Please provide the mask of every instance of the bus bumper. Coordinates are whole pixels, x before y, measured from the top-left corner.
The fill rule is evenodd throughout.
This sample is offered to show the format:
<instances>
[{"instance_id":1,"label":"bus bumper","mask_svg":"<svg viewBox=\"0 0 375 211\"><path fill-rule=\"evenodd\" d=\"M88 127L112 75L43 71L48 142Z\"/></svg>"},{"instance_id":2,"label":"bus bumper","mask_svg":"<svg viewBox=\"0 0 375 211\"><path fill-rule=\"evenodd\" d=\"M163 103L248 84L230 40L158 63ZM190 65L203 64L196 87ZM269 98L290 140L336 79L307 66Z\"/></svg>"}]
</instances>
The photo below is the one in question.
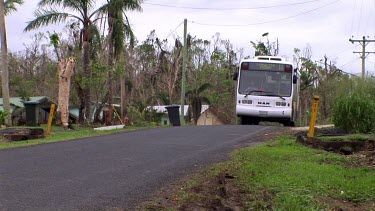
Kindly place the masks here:
<instances>
[{"instance_id":1,"label":"bus bumper","mask_svg":"<svg viewBox=\"0 0 375 211\"><path fill-rule=\"evenodd\" d=\"M263 107L244 105L237 105L236 108L236 112L237 116L246 116L253 117L266 118L270 118L291 119L292 117L291 107Z\"/></svg>"}]
</instances>

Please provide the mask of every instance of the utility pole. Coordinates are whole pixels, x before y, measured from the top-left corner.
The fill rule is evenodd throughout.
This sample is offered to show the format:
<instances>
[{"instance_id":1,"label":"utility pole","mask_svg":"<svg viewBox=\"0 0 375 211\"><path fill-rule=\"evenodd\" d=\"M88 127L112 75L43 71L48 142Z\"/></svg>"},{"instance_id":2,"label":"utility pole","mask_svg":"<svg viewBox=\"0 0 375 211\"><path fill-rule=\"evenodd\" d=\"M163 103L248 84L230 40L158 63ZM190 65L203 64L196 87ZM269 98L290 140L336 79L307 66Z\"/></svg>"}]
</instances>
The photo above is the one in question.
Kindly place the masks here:
<instances>
[{"instance_id":1,"label":"utility pole","mask_svg":"<svg viewBox=\"0 0 375 211\"><path fill-rule=\"evenodd\" d=\"M365 36L364 35L362 40L357 40L349 39L349 41L353 43L355 42L359 42L362 46L362 52L352 52L355 53L359 53L361 55L362 63L362 79L364 79L365 75L365 62L366 56L370 53L375 53L375 52L367 52L365 51L366 45L370 42L375 42L375 40L369 40L365 38Z\"/></svg>"},{"instance_id":2,"label":"utility pole","mask_svg":"<svg viewBox=\"0 0 375 211\"><path fill-rule=\"evenodd\" d=\"M186 73L187 55L187 19L184 19L184 35L183 56L182 73L182 77L181 96L181 112L180 119L181 125L185 125L184 114L185 96L185 91L186 77Z\"/></svg>"}]
</instances>

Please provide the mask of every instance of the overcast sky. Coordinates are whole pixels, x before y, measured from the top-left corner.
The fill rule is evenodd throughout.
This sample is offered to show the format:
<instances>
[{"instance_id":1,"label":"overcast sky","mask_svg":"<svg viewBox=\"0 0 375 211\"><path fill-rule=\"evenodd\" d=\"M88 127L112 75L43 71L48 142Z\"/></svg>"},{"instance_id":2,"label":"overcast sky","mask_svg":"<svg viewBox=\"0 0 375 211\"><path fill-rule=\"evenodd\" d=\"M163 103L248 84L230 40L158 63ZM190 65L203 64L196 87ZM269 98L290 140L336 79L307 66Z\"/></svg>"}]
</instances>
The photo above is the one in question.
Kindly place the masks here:
<instances>
[{"instance_id":1,"label":"overcast sky","mask_svg":"<svg viewBox=\"0 0 375 211\"><path fill-rule=\"evenodd\" d=\"M357 73L361 71L361 61L359 53L354 55L353 51L361 51L361 45L349 42L349 38L360 39L364 36L370 40L375 40L375 0L265 0L261 1L254 0L147 0L142 4L143 12L129 12L128 16L137 38L141 43L154 28L159 38L163 38L183 35L183 27L182 22L185 17L188 21L188 33L203 39L210 39L218 32L222 39L229 39L237 49L244 48L246 53L253 56L253 50L249 42L260 40L263 33L268 32L270 41L279 40L280 48L280 54L292 60L294 48L304 49L308 44L312 47L313 59L318 61L327 55L331 61L336 62L336 66L350 73ZM19 11L14 13L7 17L8 45L11 51L23 50L23 43L29 42L30 36L41 30L24 33L26 22L33 19L33 13L39 0L26 0L24 5L19 7ZM366 70L375 73L375 54L369 54L366 60ZM64 24L43 30L62 31ZM367 44L366 51L375 51L375 42Z\"/></svg>"}]
</instances>

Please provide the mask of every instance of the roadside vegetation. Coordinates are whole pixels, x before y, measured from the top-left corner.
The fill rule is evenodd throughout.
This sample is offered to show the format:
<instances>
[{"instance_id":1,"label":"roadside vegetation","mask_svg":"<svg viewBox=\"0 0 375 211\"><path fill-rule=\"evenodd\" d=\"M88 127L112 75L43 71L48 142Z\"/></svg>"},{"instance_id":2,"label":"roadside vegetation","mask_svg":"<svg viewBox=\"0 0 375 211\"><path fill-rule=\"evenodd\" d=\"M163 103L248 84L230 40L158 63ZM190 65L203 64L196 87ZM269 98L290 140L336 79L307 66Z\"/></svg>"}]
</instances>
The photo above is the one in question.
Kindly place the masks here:
<instances>
[{"instance_id":1,"label":"roadside vegetation","mask_svg":"<svg viewBox=\"0 0 375 211\"><path fill-rule=\"evenodd\" d=\"M4 149L18 147L28 146L47 143L70 140L89 137L104 135L114 133L128 131L138 130L150 128L154 126L144 126L142 127L128 126L123 129L105 130L94 130L93 128L83 127L76 126L74 130L65 130L58 126L53 126L51 132L51 136L45 138L39 139L28 140L22 141L10 142L4 139L0 139L0 149ZM44 124L41 128L47 128ZM29 128L31 127L26 127Z\"/></svg>"},{"instance_id":2,"label":"roadside vegetation","mask_svg":"<svg viewBox=\"0 0 375 211\"><path fill-rule=\"evenodd\" d=\"M341 86L336 97L333 109L332 119L335 126L344 130L348 133L375 133L375 82L374 78L369 78L364 80L362 79L358 79L346 80L341 82Z\"/></svg>"},{"instance_id":3,"label":"roadside vegetation","mask_svg":"<svg viewBox=\"0 0 375 211\"><path fill-rule=\"evenodd\" d=\"M375 203L375 171L366 167L354 168L349 167L355 160L339 155L323 151L307 148L295 143L293 138L280 137L277 141L257 147L241 150L234 154L234 159L232 162L235 174L239 179L239 186L250 192L253 191L259 192L266 191L270 194L272 201L252 197L245 206L249 206L249 208L262 209L270 208L280 210L299 210L329 208L336 208L334 204L327 204L321 199L327 197L331 200L356 205L360 205L369 202Z\"/></svg>"},{"instance_id":4,"label":"roadside vegetation","mask_svg":"<svg viewBox=\"0 0 375 211\"><path fill-rule=\"evenodd\" d=\"M295 137L283 136L273 141L254 147L239 150L233 153L231 161L219 164L188 182L171 195L167 195L167 199L158 199L144 206L149 210L192 210L196 209L241 210L375 210L375 169L365 166L358 167L355 163L360 162L360 158L349 157L324 151L309 148L295 142Z\"/></svg>"}]
</instances>

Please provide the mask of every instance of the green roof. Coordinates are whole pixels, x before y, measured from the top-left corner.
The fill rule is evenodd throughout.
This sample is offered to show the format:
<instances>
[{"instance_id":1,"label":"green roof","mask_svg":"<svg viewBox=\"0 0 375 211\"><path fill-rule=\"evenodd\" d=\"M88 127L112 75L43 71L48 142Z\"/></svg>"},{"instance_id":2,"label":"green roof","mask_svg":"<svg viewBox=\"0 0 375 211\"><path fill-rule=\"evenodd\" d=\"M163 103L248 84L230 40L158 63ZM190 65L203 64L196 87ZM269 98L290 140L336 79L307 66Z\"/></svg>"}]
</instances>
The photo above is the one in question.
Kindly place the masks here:
<instances>
[{"instance_id":1,"label":"green roof","mask_svg":"<svg viewBox=\"0 0 375 211\"><path fill-rule=\"evenodd\" d=\"M20 98L22 97L12 97L11 96L10 101L11 106L13 106L17 108L23 108L24 106L24 101ZM47 98L46 96L38 96L34 97L30 97L28 101L25 102L38 103ZM4 110L3 107L3 98L0 98L0 110Z\"/></svg>"}]
</instances>

